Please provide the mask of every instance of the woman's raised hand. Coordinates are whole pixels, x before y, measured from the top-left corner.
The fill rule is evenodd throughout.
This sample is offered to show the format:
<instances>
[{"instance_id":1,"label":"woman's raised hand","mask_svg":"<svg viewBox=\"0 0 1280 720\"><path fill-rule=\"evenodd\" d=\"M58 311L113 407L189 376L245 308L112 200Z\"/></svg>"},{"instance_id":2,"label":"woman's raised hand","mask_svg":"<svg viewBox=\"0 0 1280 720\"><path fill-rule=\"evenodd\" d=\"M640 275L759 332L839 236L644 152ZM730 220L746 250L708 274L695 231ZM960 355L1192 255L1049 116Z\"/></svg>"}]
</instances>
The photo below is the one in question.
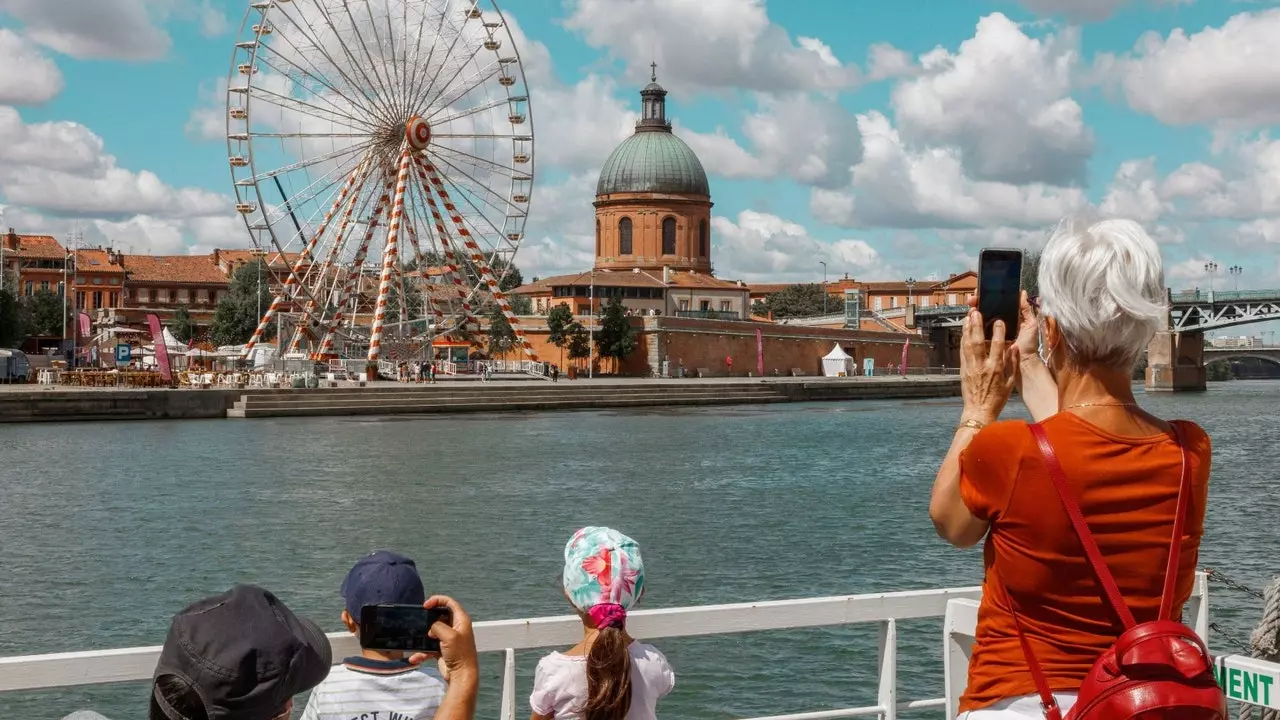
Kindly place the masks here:
<instances>
[{"instance_id":1,"label":"woman's raised hand","mask_svg":"<svg viewBox=\"0 0 1280 720\"><path fill-rule=\"evenodd\" d=\"M973 420L985 425L997 420L1013 389L1019 354L1019 345L1006 342L1006 329L1003 322L998 320L994 323L992 340L988 343L985 337L983 320L979 312L973 308L964 320L961 345L961 376L964 405L962 420ZM1022 342L1020 331L1018 341Z\"/></svg>"}]
</instances>

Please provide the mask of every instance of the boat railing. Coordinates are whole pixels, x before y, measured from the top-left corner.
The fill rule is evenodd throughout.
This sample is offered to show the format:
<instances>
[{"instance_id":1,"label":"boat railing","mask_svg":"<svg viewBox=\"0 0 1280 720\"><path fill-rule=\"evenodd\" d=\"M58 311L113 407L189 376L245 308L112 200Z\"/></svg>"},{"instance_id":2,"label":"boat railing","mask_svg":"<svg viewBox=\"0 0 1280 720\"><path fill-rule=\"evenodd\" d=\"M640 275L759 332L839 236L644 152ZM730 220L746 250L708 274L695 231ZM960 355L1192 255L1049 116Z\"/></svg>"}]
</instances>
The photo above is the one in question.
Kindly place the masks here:
<instances>
[{"instance_id":1,"label":"boat railing","mask_svg":"<svg viewBox=\"0 0 1280 720\"><path fill-rule=\"evenodd\" d=\"M980 587L966 587L633 611L628 617L628 631L638 638L655 639L875 623L879 625L878 675L876 705L771 716L752 720L820 720L871 716L895 720L902 711L925 708L943 709L954 718L959 695L964 686L981 592ZM0 692L150 680L161 648L154 646L0 658ZM575 615L477 622L474 630L479 651L504 653L501 717L505 720L519 718L516 688L516 651L569 646L581 639L581 620ZM898 622L925 618L943 618L944 698L903 698L898 685ZM1240 656L1218 657L1218 675L1230 698L1250 704L1280 709L1280 665ZM1206 639L1209 625L1207 576L1199 572L1186 617L1195 630ZM348 633L329 634L335 658L359 653L357 639Z\"/></svg>"}]
</instances>

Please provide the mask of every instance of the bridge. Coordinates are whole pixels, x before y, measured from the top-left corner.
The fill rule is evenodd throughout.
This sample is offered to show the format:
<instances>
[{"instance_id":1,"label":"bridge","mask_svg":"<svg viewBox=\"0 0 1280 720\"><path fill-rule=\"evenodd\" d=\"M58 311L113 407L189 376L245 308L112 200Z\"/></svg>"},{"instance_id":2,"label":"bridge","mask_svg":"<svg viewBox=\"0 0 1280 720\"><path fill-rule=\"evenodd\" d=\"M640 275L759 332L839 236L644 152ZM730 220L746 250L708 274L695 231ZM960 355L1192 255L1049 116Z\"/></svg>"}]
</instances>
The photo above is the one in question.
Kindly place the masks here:
<instances>
[{"instance_id":1,"label":"bridge","mask_svg":"<svg viewBox=\"0 0 1280 720\"><path fill-rule=\"evenodd\" d=\"M1225 361L1247 359L1256 359L1280 365L1280 345L1253 345L1255 346L1227 347L1206 346L1203 351L1204 360L1206 364L1218 361Z\"/></svg>"},{"instance_id":2,"label":"bridge","mask_svg":"<svg viewBox=\"0 0 1280 720\"><path fill-rule=\"evenodd\" d=\"M1189 291L1169 294L1170 317L1169 330L1176 332L1200 332L1271 320L1280 320L1280 289L1241 291ZM908 327L917 326L926 330L936 327L959 327L970 308L966 305L950 305L946 306L916 307L907 312Z\"/></svg>"},{"instance_id":3,"label":"bridge","mask_svg":"<svg viewBox=\"0 0 1280 720\"><path fill-rule=\"evenodd\" d=\"M1280 348L1217 348L1205 346L1203 335L1206 331L1280 319L1280 289L1241 291L1187 291L1168 294L1170 309L1167 330L1157 334L1149 346L1146 386L1149 390L1202 390L1206 388L1205 359L1229 359L1241 357L1255 357L1280 363ZM910 328L919 327L939 348L946 348L940 354L957 356L938 358L939 364L958 364L958 353L954 353L953 329L959 327L970 308L966 305L953 306L909 307L905 314L905 324Z\"/></svg>"}]
</instances>

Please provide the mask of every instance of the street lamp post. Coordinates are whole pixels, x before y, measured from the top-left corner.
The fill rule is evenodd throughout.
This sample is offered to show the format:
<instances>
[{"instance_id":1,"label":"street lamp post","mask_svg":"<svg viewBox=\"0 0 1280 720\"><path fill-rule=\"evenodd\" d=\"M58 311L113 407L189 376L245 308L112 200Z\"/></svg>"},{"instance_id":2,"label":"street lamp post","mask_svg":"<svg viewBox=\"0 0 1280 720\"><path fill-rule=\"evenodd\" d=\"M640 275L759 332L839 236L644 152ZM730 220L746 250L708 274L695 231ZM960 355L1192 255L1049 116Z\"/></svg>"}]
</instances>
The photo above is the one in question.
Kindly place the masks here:
<instances>
[{"instance_id":1,"label":"street lamp post","mask_svg":"<svg viewBox=\"0 0 1280 720\"><path fill-rule=\"evenodd\" d=\"M1213 286L1213 277L1219 267L1219 265L1215 262L1211 261L1205 264L1204 269L1208 277L1209 285L1209 289L1211 297L1214 289Z\"/></svg>"},{"instance_id":2,"label":"street lamp post","mask_svg":"<svg viewBox=\"0 0 1280 720\"><path fill-rule=\"evenodd\" d=\"M826 315L828 311L828 301L827 272L827 263L824 261L817 261L823 267L823 285L824 307L824 315Z\"/></svg>"},{"instance_id":3,"label":"street lamp post","mask_svg":"<svg viewBox=\"0 0 1280 720\"><path fill-rule=\"evenodd\" d=\"M905 283L908 291L907 305L910 306L913 304L913 289L916 284L916 280L912 277L908 277Z\"/></svg>"},{"instance_id":4,"label":"street lamp post","mask_svg":"<svg viewBox=\"0 0 1280 720\"><path fill-rule=\"evenodd\" d=\"M589 364L588 371L589 379L593 379L594 353L594 327L595 321L594 284L595 270L593 266L591 273L589 291Z\"/></svg>"},{"instance_id":5,"label":"street lamp post","mask_svg":"<svg viewBox=\"0 0 1280 720\"><path fill-rule=\"evenodd\" d=\"M1235 291L1239 291L1239 276L1243 273L1243 268L1237 265L1233 265L1227 270L1234 277L1234 287Z\"/></svg>"}]
</instances>

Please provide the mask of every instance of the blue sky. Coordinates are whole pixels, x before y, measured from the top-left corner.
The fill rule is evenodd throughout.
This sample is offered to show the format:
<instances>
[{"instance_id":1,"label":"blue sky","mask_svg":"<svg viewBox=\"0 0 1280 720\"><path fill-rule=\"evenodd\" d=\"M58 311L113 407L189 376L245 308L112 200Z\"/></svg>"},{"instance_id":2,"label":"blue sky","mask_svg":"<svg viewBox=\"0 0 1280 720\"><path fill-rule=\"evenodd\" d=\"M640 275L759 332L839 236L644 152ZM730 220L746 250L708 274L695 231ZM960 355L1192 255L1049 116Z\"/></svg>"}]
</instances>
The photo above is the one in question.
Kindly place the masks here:
<instances>
[{"instance_id":1,"label":"blue sky","mask_svg":"<svg viewBox=\"0 0 1280 720\"><path fill-rule=\"evenodd\" d=\"M778 1L750 0L505 0L501 4L524 61L532 102L539 168L525 241L517 260L529 276L579 269L591 262L594 171L630 129L650 60L657 60L678 133L697 151L710 175L714 202L713 258L720 276L784 280L815 279L826 261L831 273L870 279L951 272L968 267L984 244L1036 247L1056 218L1078 211L1140 220L1163 246L1171 286L1278 286L1276 247L1280 240L1280 141L1271 137L1280 112L1280 59L1270 47L1280 35L1280 9L1272 2L1229 0ZM86 241L166 254L247 245L248 236L234 212L226 143L220 137L226 78L247 3L227 0L98 0L90 14L71 0L0 0L0 161L0 196L7 224L25 232L81 230ZM1222 268L1212 281L1202 269L1212 259Z\"/></svg>"}]
</instances>

